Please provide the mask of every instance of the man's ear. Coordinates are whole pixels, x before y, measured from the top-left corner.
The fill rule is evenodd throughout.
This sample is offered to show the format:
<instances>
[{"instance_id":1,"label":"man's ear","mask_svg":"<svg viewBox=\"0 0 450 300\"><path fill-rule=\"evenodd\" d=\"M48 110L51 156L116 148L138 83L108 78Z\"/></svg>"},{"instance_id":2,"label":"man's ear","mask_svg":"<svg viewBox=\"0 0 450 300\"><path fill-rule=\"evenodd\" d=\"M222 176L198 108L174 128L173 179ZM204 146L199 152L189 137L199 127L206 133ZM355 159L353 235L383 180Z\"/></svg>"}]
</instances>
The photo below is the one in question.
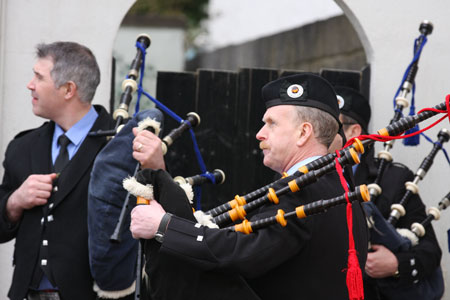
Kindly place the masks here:
<instances>
[{"instance_id":1,"label":"man's ear","mask_svg":"<svg viewBox=\"0 0 450 300\"><path fill-rule=\"evenodd\" d=\"M297 146L301 147L302 146L310 139L310 137L314 135L312 124L308 122L303 122L299 127L299 134L297 142Z\"/></svg>"},{"instance_id":2,"label":"man's ear","mask_svg":"<svg viewBox=\"0 0 450 300\"><path fill-rule=\"evenodd\" d=\"M72 81L67 81L69 82L65 83L65 99L70 99L74 97L77 92L77 88L76 84Z\"/></svg>"},{"instance_id":3,"label":"man's ear","mask_svg":"<svg viewBox=\"0 0 450 300\"><path fill-rule=\"evenodd\" d=\"M362 133L362 129L361 125L357 124L352 124L347 128L346 133L348 133L348 135L346 134L348 140L355 137L360 136Z\"/></svg>"}]
</instances>

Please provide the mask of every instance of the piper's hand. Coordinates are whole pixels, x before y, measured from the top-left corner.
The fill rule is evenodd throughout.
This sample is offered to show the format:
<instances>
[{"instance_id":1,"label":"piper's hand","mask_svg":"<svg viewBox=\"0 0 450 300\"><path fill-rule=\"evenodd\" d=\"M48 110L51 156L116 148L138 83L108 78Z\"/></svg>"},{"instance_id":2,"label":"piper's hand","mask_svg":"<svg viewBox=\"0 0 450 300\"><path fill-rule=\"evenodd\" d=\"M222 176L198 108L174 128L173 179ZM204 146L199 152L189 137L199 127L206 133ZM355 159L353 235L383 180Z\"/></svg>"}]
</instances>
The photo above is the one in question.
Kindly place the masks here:
<instances>
[{"instance_id":1,"label":"piper's hand","mask_svg":"<svg viewBox=\"0 0 450 300\"><path fill-rule=\"evenodd\" d=\"M388 249L382 245L372 245L373 252L369 252L366 260L365 270L368 275L373 278L382 278L389 277L394 275L398 269L398 261L395 255Z\"/></svg>"},{"instance_id":2,"label":"piper's hand","mask_svg":"<svg viewBox=\"0 0 450 300\"><path fill-rule=\"evenodd\" d=\"M7 214L10 221L14 223L19 220L24 210L30 209L36 206L45 205L50 197L53 187L52 183L57 177L57 173L53 173L49 174L34 174L29 176L18 189L13 192L9 198L7 204Z\"/></svg>"},{"instance_id":3,"label":"piper's hand","mask_svg":"<svg viewBox=\"0 0 450 300\"><path fill-rule=\"evenodd\" d=\"M161 141L156 135L149 131L145 130L138 132L137 128L133 128L133 134L135 135L135 139L133 141L133 157L140 163L142 168L159 169L165 169L165 161L164 163Z\"/></svg>"},{"instance_id":4,"label":"piper's hand","mask_svg":"<svg viewBox=\"0 0 450 300\"><path fill-rule=\"evenodd\" d=\"M131 219L130 230L132 234L133 238L137 239L141 238L146 239L150 239L154 238L160 223L165 213L165 211L159 203L155 200L151 200L149 205L139 205L134 208L131 213Z\"/></svg>"}]
</instances>

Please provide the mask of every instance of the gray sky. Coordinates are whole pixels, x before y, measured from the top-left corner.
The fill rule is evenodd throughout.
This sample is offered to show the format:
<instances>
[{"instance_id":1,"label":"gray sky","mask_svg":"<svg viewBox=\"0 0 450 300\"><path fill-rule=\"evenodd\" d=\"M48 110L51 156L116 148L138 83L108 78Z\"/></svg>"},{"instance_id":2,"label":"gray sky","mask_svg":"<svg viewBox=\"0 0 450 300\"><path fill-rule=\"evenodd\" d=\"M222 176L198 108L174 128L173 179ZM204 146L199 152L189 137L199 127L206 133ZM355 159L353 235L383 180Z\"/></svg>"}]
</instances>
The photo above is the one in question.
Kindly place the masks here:
<instances>
[{"instance_id":1,"label":"gray sky","mask_svg":"<svg viewBox=\"0 0 450 300\"><path fill-rule=\"evenodd\" d=\"M210 0L209 8L210 20L206 23L208 34L201 37L200 43L210 49L218 48L234 44L240 43L294 28L323 19L342 14L342 11L333 0Z\"/></svg>"}]
</instances>

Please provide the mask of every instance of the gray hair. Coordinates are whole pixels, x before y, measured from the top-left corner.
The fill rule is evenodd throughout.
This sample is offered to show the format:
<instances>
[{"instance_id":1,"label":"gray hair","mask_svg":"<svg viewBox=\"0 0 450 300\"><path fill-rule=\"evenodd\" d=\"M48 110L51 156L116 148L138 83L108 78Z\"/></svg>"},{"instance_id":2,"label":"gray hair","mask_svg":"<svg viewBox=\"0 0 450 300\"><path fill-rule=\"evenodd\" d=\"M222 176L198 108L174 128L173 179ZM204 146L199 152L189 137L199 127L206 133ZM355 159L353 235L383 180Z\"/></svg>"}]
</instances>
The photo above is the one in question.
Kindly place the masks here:
<instances>
[{"instance_id":1,"label":"gray hair","mask_svg":"<svg viewBox=\"0 0 450 300\"><path fill-rule=\"evenodd\" d=\"M302 106L295 106L299 122L308 122L312 124L314 132L314 135L319 142L324 145L328 148L330 146L339 130L339 125L336 119L328 113L319 109L310 107Z\"/></svg>"},{"instance_id":2,"label":"gray hair","mask_svg":"<svg viewBox=\"0 0 450 300\"><path fill-rule=\"evenodd\" d=\"M87 47L73 42L64 42L60 41L49 44L39 44L36 48L36 54L39 59L46 58L51 58L54 65L51 72L51 76L55 83L56 88L58 88L69 81L72 81L76 84L81 101L86 102L92 102L97 87L100 82L100 71L94 55Z\"/></svg>"}]
</instances>

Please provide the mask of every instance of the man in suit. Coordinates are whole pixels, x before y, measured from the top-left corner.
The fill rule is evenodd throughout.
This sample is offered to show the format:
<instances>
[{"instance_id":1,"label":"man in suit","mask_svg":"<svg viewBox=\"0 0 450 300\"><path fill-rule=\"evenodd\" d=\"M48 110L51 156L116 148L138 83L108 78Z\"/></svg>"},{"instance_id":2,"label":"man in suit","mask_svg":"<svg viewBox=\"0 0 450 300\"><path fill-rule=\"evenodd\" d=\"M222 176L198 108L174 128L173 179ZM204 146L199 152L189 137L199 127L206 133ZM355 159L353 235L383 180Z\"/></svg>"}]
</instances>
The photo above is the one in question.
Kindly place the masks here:
<instances>
[{"instance_id":1,"label":"man in suit","mask_svg":"<svg viewBox=\"0 0 450 300\"><path fill-rule=\"evenodd\" d=\"M113 125L112 119L103 107L91 104L97 87L100 81L100 71L93 53L86 47L73 42L57 42L49 44L41 44L37 46L37 60L33 68L34 75L27 87L31 92L33 113L37 116L50 120L37 128L19 133L8 145L3 163L4 175L0 190L0 241L5 242L15 238L14 263L15 268L8 297L15 300L30 299L95 299L92 277L89 270L87 236L87 193L92 165L97 154L107 142L105 137L92 137L87 134L91 131L112 129Z\"/></svg>"},{"instance_id":2,"label":"man in suit","mask_svg":"<svg viewBox=\"0 0 450 300\"><path fill-rule=\"evenodd\" d=\"M135 238L151 239L145 247L155 249L155 243L161 243L155 252L161 257L172 257L193 267L208 271L222 272L234 276L242 276L259 299L299 299L299 290L303 299L349 299L346 283L346 273L349 241L345 206L331 208L325 213L312 216L305 219L288 219L286 227L275 225L262 228L248 235L228 229L208 228L166 212L168 201L177 202L181 199L158 199L162 205L153 199L150 204L135 207L131 214L131 232ZM292 174L302 166L325 154L339 128L339 110L335 92L327 81L313 74L303 73L272 81L262 88L262 97L267 109L263 117L264 125L256 135L264 154L264 165L280 173ZM278 208L290 213L298 206L318 200L331 198L345 193L337 173L333 171L319 178L317 182L301 187L299 191L279 196L279 204L266 204L250 214L249 222L277 215ZM363 269L367 251L367 229L361 206L353 202L353 232L360 265ZM221 290L211 290L208 296L196 299L221 298ZM151 176L156 177L154 190L163 195L165 193L158 184L158 171ZM286 185L290 177L272 187L277 190ZM241 294L237 290L236 297Z\"/></svg>"}]
</instances>

